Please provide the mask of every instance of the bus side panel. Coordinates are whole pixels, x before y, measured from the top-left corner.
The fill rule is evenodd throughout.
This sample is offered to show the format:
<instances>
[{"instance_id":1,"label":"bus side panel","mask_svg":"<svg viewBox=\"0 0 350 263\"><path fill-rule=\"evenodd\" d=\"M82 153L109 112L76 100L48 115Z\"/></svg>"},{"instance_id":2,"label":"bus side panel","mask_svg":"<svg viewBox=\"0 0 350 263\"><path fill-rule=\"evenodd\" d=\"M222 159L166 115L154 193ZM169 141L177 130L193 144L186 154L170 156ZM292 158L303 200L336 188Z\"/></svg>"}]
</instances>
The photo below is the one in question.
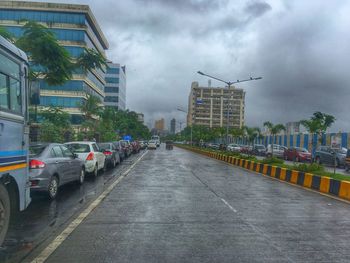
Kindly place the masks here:
<instances>
[{"instance_id":1,"label":"bus side panel","mask_svg":"<svg viewBox=\"0 0 350 263\"><path fill-rule=\"evenodd\" d=\"M8 118L8 114L4 118L4 113L0 111L0 123L1 127L0 144L0 177L4 175L9 175L14 178L17 184L19 191L19 204L20 210L25 209L28 205L30 201L30 191L28 179L28 164L27 166L28 158L27 143L24 139L25 136L24 131L24 125L23 121L13 120Z\"/></svg>"}]
</instances>

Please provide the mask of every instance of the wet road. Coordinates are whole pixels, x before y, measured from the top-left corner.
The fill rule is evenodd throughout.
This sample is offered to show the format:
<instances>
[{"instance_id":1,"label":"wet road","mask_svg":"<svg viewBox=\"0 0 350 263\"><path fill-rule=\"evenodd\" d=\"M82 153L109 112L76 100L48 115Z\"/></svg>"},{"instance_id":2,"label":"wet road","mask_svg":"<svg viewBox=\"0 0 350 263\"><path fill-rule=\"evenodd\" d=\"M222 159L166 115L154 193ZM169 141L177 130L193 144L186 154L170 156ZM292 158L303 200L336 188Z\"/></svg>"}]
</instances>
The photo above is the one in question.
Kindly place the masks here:
<instances>
[{"instance_id":1,"label":"wet road","mask_svg":"<svg viewBox=\"0 0 350 263\"><path fill-rule=\"evenodd\" d=\"M36 194L32 197L32 201L29 207L24 211L18 214L12 221L4 243L0 250L0 262L19 262L29 254L35 248L57 234L58 230L66 225L74 217L91 202L97 198L106 187L122 173L132 165L139 155L133 155L119 165L114 169L109 169L104 173L102 173L95 179L89 175L85 178L84 184L80 186L74 183L66 185L60 188L59 196L53 201L49 201L44 194Z\"/></svg>"},{"instance_id":2,"label":"wet road","mask_svg":"<svg viewBox=\"0 0 350 263\"><path fill-rule=\"evenodd\" d=\"M349 262L350 211L350 205L328 197L255 174L213 159L208 158L177 148L172 151L167 151L163 148L149 152L91 213L51 255L46 262ZM34 258L40 251L35 251L30 259Z\"/></svg>"}]
</instances>

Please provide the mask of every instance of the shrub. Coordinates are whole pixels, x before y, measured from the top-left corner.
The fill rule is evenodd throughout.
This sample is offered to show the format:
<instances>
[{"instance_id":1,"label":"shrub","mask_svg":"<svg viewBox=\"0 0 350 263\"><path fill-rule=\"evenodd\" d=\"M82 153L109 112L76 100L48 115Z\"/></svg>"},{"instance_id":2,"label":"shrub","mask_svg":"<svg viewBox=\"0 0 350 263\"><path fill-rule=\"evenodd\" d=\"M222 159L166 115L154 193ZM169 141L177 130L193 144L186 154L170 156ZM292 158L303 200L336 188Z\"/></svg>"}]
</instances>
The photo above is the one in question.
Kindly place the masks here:
<instances>
[{"instance_id":1,"label":"shrub","mask_svg":"<svg viewBox=\"0 0 350 263\"><path fill-rule=\"evenodd\" d=\"M262 160L262 163L267 164L284 164L284 161L281 159L274 157L270 157L272 158L266 158Z\"/></svg>"},{"instance_id":2,"label":"shrub","mask_svg":"<svg viewBox=\"0 0 350 263\"><path fill-rule=\"evenodd\" d=\"M309 173L318 172L323 172L325 171L324 166L321 165L316 163L308 164L303 163L305 164L300 164L292 166L292 169L304 172L311 172Z\"/></svg>"}]
</instances>

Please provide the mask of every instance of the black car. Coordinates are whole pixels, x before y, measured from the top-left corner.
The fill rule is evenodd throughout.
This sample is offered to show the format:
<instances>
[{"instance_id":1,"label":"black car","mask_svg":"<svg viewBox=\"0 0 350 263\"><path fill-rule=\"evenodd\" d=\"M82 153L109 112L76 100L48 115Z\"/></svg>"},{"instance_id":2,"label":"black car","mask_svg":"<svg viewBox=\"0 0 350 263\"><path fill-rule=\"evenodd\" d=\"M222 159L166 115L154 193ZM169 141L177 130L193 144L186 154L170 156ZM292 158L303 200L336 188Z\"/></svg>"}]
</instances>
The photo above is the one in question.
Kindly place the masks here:
<instances>
[{"instance_id":1,"label":"black car","mask_svg":"<svg viewBox=\"0 0 350 263\"><path fill-rule=\"evenodd\" d=\"M118 149L115 146L112 142L107 142L109 143L99 143L98 145L101 150L101 151L105 156L106 157L105 161L106 165L114 168L118 164L120 163L120 158Z\"/></svg>"}]
</instances>

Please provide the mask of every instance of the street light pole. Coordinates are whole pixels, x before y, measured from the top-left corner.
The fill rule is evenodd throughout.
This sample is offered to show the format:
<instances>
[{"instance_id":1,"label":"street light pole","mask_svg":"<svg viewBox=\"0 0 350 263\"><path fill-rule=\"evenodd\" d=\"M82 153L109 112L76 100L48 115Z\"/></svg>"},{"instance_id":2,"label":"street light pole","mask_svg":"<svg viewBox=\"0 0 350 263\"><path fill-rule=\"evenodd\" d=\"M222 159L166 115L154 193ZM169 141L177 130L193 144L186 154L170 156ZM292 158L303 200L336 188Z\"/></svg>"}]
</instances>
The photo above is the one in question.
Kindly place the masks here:
<instances>
[{"instance_id":1,"label":"street light pole","mask_svg":"<svg viewBox=\"0 0 350 263\"><path fill-rule=\"evenodd\" d=\"M248 79L239 80L235 81L226 81L221 79L204 73L200 71L196 72L201 75L206 76L213 79L217 80L226 84L227 84L229 91L230 89L232 84L240 83L249 81L258 80L262 79L262 77L254 77L256 78L251 77ZM226 129L226 146L228 143L228 139L229 121L229 101L227 101L227 111L226 118L227 116Z\"/></svg>"}]
</instances>

